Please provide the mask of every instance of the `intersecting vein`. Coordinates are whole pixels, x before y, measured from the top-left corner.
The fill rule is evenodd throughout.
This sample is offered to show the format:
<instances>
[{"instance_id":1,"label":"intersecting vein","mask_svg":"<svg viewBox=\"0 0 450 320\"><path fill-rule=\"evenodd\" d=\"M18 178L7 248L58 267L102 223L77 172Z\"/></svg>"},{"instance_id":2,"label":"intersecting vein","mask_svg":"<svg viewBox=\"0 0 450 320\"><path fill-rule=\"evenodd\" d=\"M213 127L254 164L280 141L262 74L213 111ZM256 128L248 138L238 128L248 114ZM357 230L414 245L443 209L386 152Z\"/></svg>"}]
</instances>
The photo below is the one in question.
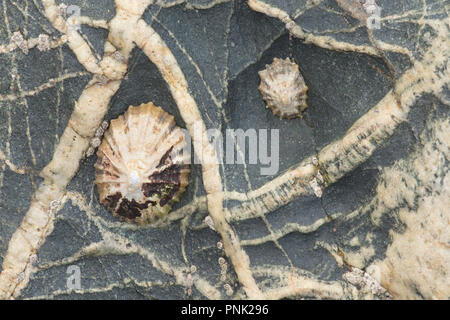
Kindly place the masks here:
<instances>
[{"instance_id":1,"label":"intersecting vein","mask_svg":"<svg viewBox=\"0 0 450 320\"><path fill-rule=\"evenodd\" d=\"M241 240L241 245L246 246L253 246L260 245L269 241L277 242L281 238L291 233L295 232L303 234L307 234L316 231L325 224L338 218L343 215L340 213L330 216L329 218L328 216L317 220L311 225L302 225L298 223L288 223L286 224L275 232L271 232L269 235L258 238L247 240Z\"/></svg>"},{"instance_id":2,"label":"intersecting vein","mask_svg":"<svg viewBox=\"0 0 450 320\"><path fill-rule=\"evenodd\" d=\"M82 258L91 256L100 257L110 255L127 255L136 254L140 256L151 263L154 268L168 275L174 277L176 283L186 287L186 280L185 276L188 272L188 267L177 267L173 266L155 253L144 247L136 243L131 239L112 232L105 228L103 221L95 213L85 202L83 197L79 194L75 192L68 192L65 196L63 202L69 200L87 215L89 221L92 221L99 231L103 239L91 244L83 248L69 257L56 261L44 263L39 266L37 270L42 270L61 265L66 265L74 263L78 261ZM204 279L196 275L194 278L194 284L201 293L208 299L219 299L221 294L211 285Z\"/></svg>"},{"instance_id":3,"label":"intersecting vein","mask_svg":"<svg viewBox=\"0 0 450 320\"><path fill-rule=\"evenodd\" d=\"M169 35L174 41L174 42L180 50L186 57L190 63L194 68L199 76L203 84L209 95L218 109L222 108L222 105L223 101L219 101L219 100L214 93L211 88L206 82L204 78L203 73L198 65L194 60L188 53L186 49L181 45L175 36L156 16L152 16L153 20L157 22ZM211 118L209 117L207 113L206 114L206 115L211 123L213 122Z\"/></svg>"},{"instance_id":4,"label":"intersecting vein","mask_svg":"<svg viewBox=\"0 0 450 320\"><path fill-rule=\"evenodd\" d=\"M73 28L69 28L65 20L60 16L58 7L56 5L54 0L42 0L45 10L45 14L52 23L53 27L59 31L67 36L69 46L72 50L81 64L90 72L94 74L101 74L102 72L99 66L97 61L89 47L80 34Z\"/></svg>"},{"instance_id":5,"label":"intersecting vein","mask_svg":"<svg viewBox=\"0 0 450 320\"><path fill-rule=\"evenodd\" d=\"M79 17L73 17L73 23L76 25L81 24L89 26L95 28L109 29L108 23L106 20L100 19L102 20L97 20L90 17L85 16L81 16Z\"/></svg>"},{"instance_id":6,"label":"intersecting vein","mask_svg":"<svg viewBox=\"0 0 450 320\"><path fill-rule=\"evenodd\" d=\"M315 276L296 268L277 266L260 266L251 268L256 276L261 277L268 277L277 278L275 288L267 290L264 298L274 300L272 299L294 298L298 296L303 297L313 297L325 299L342 299L351 293L347 291L342 282L336 281L324 281L318 280Z\"/></svg>"},{"instance_id":7,"label":"intersecting vein","mask_svg":"<svg viewBox=\"0 0 450 320\"><path fill-rule=\"evenodd\" d=\"M12 163L5 155L1 149L0 150L0 162L1 162L5 165L12 171L18 174L20 174L22 175L27 173L32 169L24 167L19 167Z\"/></svg>"},{"instance_id":8,"label":"intersecting vein","mask_svg":"<svg viewBox=\"0 0 450 320\"><path fill-rule=\"evenodd\" d=\"M226 212L228 222L252 218L257 216L262 212L272 211L290 202L299 196L314 194L308 183L320 169L324 173L326 180L323 188L339 180L344 175L369 158L376 149L380 145L392 134L399 124L405 121L410 108L421 94L429 92L439 95L443 88L449 83L448 52L444 54L448 45L447 25L440 26L435 24L435 28L440 34L434 41L423 60L415 63L413 67L405 72L397 81L394 95L393 89L371 109L357 121L353 125L342 138L329 145L320 151L317 156L319 162L318 166L313 165L312 157L305 159L298 165L259 188L241 196L242 202ZM400 96L402 105L398 105L396 94ZM253 201L256 197L257 201Z\"/></svg>"},{"instance_id":9,"label":"intersecting vein","mask_svg":"<svg viewBox=\"0 0 450 320\"><path fill-rule=\"evenodd\" d=\"M380 57L379 51L373 47L356 45L344 42L340 42L330 37L324 36L318 36L307 33L291 19L287 13L277 8L273 7L258 0L248 0L249 6L254 10L275 18L281 20L292 35L299 38L304 39L305 43L310 43L322 48L336 50L349 51L362 53L377 57Z\"/></svg>"},{"instance_id":10,"label":"intersecting vein","mask_svg":"<svg viewBox=\"0 0 450 320\"><path fill-rule=\"evenodd\" d=\"M392 92L388 93L377 105L353 125L346 135L318 153L319 165L314 165L311 157L260 188L241 195L235 193L236 197L242 199L241 203L230 211L224 210L222 200L226 199L218 167L209 165L203 165L203 177L206 193L206 203L217 228L224 241L225 249L249 298L282 298L300 294L305 295L324 291L326 297L342 298L344 291L340 284L332 283L324 287L290 273L277 274L283 285L282 289L270 290L262 294L253 278L268 270L250 268L248 257L241 247L244 242L239 241L227 222L241 220L260 215L288 203L300 195L313 193L308 183L319 171L325 175L325 186L337 181L345 174L367 159L379 145L391 135L400 122L405 121L409 109L421 93L428 92L439 95L443 87L448 84L449 75L448 64L448 18L445 25L429 21L439 33L422 61L418 62L397 81L395 90L401 97L401 106ZM11 239L0 276L0 297L16 297L27 283L32 270L29 265L29 255L37 250L53 227L53 220L50 203L64 196L66 186L78 169L78 162L82 158L91 136L105 114L109 100L118 88L123 74L105 73L104 63L112 63L107 59L97 61L83 39L78 34L68 30L63 20L56 14L54 0L42 0L45 8L47 17L58 30L68 34L69 45L79 60L91 73L108 76L106 83L100 84L95 79L84 89L51 162L42 173L45 181L37 191L24 220ZM105 52L110 53L114 44L127 59L133 45L130 40L135 41L156 65L169 85L186 124L190 128L194 121L202 120L197 105L187 91L187 83L175 59L160 37L142 20L138 20L143 11L151 1L141 0L116 0L116 8L123 13L129 8L142 12L129 12L135 21L120 21L129 28L127 32L110 32L110 41L105 46ZM334 49L357 51L363 47L349 47L347 43L330 43L328 39L299 33L308 42ZM277 8L271 8L263 13L273 14L287 24L288 29L301 32ZM214 153L213 147L207 143L202 149ZM89 99L95 96L101 97L94 106ZM248 0L256 8L262 4L256 0ZM18 281L20 273L25 273L25 281ZM115 25L114 20L110 27L116 31L119 24ZM117 65L117 69L123 71L127 66ZM370 54L370 47L364 47L365 53ZM204 143L204 142L194 141L194 146ZM62 168L60 162L70 166ZM86 120L86 114L94 118ZM5 151L9 158L9 148ZM208 298L214 294L205 294ZM136 6L129 5L132 1ZM271 233L270 237L277 236Z\"/></svg>"},{"instance_id":11,"label":"intersecting vein","mask_svg":"<svg viewBox=\"0 0 450 320\"><path fill-rule=\"evenodd\" d=\"M29 109L28 102L25 98L21 98L21 102L25 107L25 113L26 131L28 146L30 153L31 159L33 166L36 166L36 158L32 147L30 130L29 117ZM6 3L7 2L3 1L4 9L4 15L5 21L7 28L7 32L10 39L12 35L6 13ZM13 78L19 92L23 92L20 79L20 75L16 74ZM16 55L14 52L11 59L11 65L12 69L17 69ZM27 32L25 26L24 31L26 35Z\"/></svg>"},{"instance_id":12,"label":"intersecting vein","mask_svg":"<svg viewBox=\"0 0 450 320\"><path fill-rule=\"evenodd\" d=\"M161 7L168 8L178 5L180 5L185 4L185 8L188 9L201 9L203 10L210 9L217 5L228 2L233 1L231 0L218 0L212 1L208 3L202 4L193 4L188 0L177 0L170 2L166 2L162 0L156 0L156 4Z\"/></svg>"},{"instance_id":13,"label":"intersecting vein","mask_svg":"<svg viewBox=\"0 0 450 320\"><path fill-rule=\"evenodd\" d=\"M58 84L63 82L68 79L76 78L89 75L89 73L85 71L79 71L77 72L72 72L65 74L59 76L51 79L37 87L31 90L25 91L22 90L17 93L13 93L2 95L0 95L0 101L12 101L25 98L31 96L33 96L43 91L51 88Z\"/></svg>"},{"instance_id":14,"label":"intersecting vein","mask_svg":"<svg viewBox=\"0 0 450 320\"><path fill-rule=\"evenodd\" d=\"M54 148L56 148L58 140L59 140L59 120L60 112L61 94L64 90L64 82L62 81L59 86L60 87L56 90L57 92L57 99L55 109L55 135ZM62 48L59 48L58 52L59 54L60 63L60 67L58 72L58 76L61 77L63 72L64 64L64 60L63 55Z\"/></svg>"},{"instance_id":15,"label":"intersecting vein","mask_svg":"<svg viewBox=\"0 0 450 320\"><path fill-rule=\"evenodd\" d=\"M187 90L188 86L186 80L173 55L158 34L144 21L140 20L137 26L136 31L135 40L138 46L147 54L150 59L158 68L166 81L179 108L180 112L193 139L194 150L202 150L202 154L199 154L200 159L206 160L209 158L216 159L217 155L213 145L209 143L204 122L203 122L196 103ZM249 257L241 247L238 239L231 228L226 221L223 212L223 187L218 165L214 164L210 164L206 161L202 161L203 182L207 197L208 208L217 230L222 237L225 250L232 262L239 279L250 299L260 298L262 295L251 273ZM196 137L194 133L194 123L201 124L201 137ZM157 55L157 52L163 52L163 55Z\"/></svg>"},{"instance_id":16,"label":"intersecting vein","mask_svg":"<svg viewBox=\"0 0 450 320\"><path fill-rule=\"evenodd\" d=\"M116 62L114 79L100 85L95 79L88 84L76 104L73 113L56 149L52 160L41 173L44 181L35 193L29 209L20 226L10 239L9 246L3 261L2 271L0 275L0 298L9 298L17 296L28 282L31 271L29 257L38 249L45 239L47 233L52 231L53 226L52 203L60 199L64 194L65 187L78 170L79 162L88 146L90 139L94 134L108 108L109 100L118 89L125 69L118 61L114 62L107 54L103 61L107 67ZM82 39L76 32L68 30L64 20L59 15L54 2L50 0L42 0L46 11L47 17L55 27L68 32L69 45L78 57L80 63L90 65L93 61L85 57L90 57L91 53L88 47L83 45ZM113 47L110 43L106 50L110 55ZM99 67L95 64L96 68L88 68L98 72Z\"/></svg>"},{"instance_id":17,"label":"intersecting vein","mask_svg":"<svg viewBox=\"0 0 450 320\"><path fill-rule=\"evenodd\" d=\"M131 288L137 286L145 288L158 287L168 287L171 285L160 281L139 281L131 277L126 277L128 278L123 278L121 282L110 282L107 286L103 287L97 287L89 288L81 290L73 289L69 289L63 290L61 289L53 291L50 295L40 295L34 296L30 298L26 298L25 300L43 300L54 299L60 296L65 296L73 294L94 294L111 292L115 289L122 289Z\"/></svg>"}]
</instances>

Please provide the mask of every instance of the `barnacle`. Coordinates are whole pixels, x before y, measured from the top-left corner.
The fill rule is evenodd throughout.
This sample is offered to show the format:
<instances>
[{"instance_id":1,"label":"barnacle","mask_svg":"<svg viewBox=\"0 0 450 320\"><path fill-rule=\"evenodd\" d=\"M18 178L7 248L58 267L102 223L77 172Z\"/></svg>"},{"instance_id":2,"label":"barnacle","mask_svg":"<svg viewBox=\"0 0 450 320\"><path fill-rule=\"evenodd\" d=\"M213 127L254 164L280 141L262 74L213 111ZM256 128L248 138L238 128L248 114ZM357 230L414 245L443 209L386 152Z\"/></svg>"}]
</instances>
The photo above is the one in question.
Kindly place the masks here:
<instances>
[{"instance_id":1,"label":"barnacle","mask_svg":"<svg viewBox=\"0 0 450 320\"><path fill-rule=\"evenodd\" d=\"M100 200L114 215L122 218L129 222L133 221L141 224L152 223L166 216L169 212L174 202L179 201L180 197L185 190L188 183L190 154L186 152L187 140L185 134L175 123L175 118L150 102L136 107L131 106L124 115L111 121L109 129L105 132L103 140L97 152L98 159L95 165L96 171L96 184L98 189Z\"/></svg>"},{"instance_id":2,"label":"barnacle","mask_svg":"<svg viewBox=\"0 0 450 320\"><path fill-rule=\"evenodd\" d=\"M285 60L274 57L273 64L266 65L266 69L259 72L261 82L258 88L262 95L267 107L271 109L273 113L281 118L290 118L301 117L301 113L307 108L306 102L308 89L296 63L287 58Z\"/></svg>"}]
</instances>

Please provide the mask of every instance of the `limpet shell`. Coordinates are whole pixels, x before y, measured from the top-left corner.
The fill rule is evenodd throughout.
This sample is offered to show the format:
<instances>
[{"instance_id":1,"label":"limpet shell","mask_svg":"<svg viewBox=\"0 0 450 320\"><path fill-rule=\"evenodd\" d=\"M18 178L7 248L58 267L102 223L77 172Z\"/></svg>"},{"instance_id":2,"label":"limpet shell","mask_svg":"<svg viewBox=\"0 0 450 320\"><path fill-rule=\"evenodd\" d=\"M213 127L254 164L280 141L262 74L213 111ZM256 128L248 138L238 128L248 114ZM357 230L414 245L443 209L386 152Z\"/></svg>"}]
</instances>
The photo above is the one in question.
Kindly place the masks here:
<instances>
[{"instance_id":1,"label":"limpet shell","mask_svg":"<svg viewBox=\"0 0 450 320\"><path fill-rule=\"evenodd\" d=\"M302 113L307 107L307 91L308 89L296 63L292 61L288 58L284 59L274 58L273 63L269 65L266 65L266 69L258 72L261 79L260 84L258 88L262 95L267 107L271 109L273 113L281 118L290 118L301 117Z\"/></svg>"},{"instance_id":2,"label":"limpet shell","mask_svg":"<svg viewBox=\"0 0 450 320\"><path fill-rule=\"evenodd\" d=\"M105 133L101 144L97 152L98 159L95 165L96 173L96 183L100 200L114 215L127 221L141 224L154 223L168 214L174 202L178 202L188 183L190 154L182 151L187 145L186 135L175 123L174 117L150 102L136 107L130 106L126 113L111 121L109 128Z\"/></svg>"}]
</instances>

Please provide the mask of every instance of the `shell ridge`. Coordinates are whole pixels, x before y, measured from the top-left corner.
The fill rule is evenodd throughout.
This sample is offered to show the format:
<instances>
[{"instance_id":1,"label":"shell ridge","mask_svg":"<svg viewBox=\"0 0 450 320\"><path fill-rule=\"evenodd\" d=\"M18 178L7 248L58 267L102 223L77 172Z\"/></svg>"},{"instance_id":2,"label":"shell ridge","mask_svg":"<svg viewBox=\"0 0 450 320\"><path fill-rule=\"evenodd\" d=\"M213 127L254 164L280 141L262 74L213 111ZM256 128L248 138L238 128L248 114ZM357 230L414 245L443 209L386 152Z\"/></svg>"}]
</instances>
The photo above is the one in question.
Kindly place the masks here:
<instances>
[{"instance_id":1,"label":"shell ridge","mask_svg":"<svg viewBox=\"0 0 450 320\"><path fill-rule=\"evenodd\" d=\"M151 144L151 148L148 150L145 151L152 154L155 153L157 153L157 150L160 145L158 143L154 143L156 140L156 142L160 142L164 141L167 136L171 133L170 128L168 125L161 127L159 134L151 141L149 141L153 144ZM173 121L173 117L171 120Z\"/></svg>"},{"instance_id":2,"label":"shell ridge","mask_svg":"<svg viewBox=\"0 0 450 320\"><path fill-rule=\"evenodd\" d=\"M140 137L140 145L143 146L145 145L145 141L147 133L148 131L149 133L149 123L151 123L150 118L150 106L145 105L145 108L143 107L144 105L141 105L142 109L146 112L143 112L145 115L140 123L142 124L142 127L140 128L141 132Z\"/></svg>"},{"instance_id":3,"label":"shell ridge","mask_svg":"<svg viewBox=\"0 0 450 320\"><path fill-rule=\"evenodd\" d=\"M172 146L172 147L164 148L166 146L162 144L159 144L159 147L154 154L156 155L160 155L160 154L164 155L173 149L173 145L177 145L183 142L182 138L180 138L176 140L168 140L170 139L165 140L168 146ZM152 165L148 167L147 171L145 171L144 176L148 177L156 172L160 171L160 167L158 169L159 163L155 163L158 161L153 161ZM155 157L153 159L157 159L160 157Z\"/></svg>"},{"instance_id":4,"label":"shell ridge","mask_svg":"<svg viewBox=\"0 0 450 320\"><path fill-rule=\"evenodd\" d=\"M103 150L106 147L100 148L99 147L99 152L97 153L98 157L101 153L102 154L109 160L110 164L116 168L119 174L125 170L126 170L126 167L121 156L120 151L117 147L114 151L115 144L113 145L112 146L111 141L109 138L110 135L105 135L105 137L104 142L109 146L109 150L113 153L117 153L115 155L113 154L110 155L109 153Z\"/></svg>"},{"instance_id":5,"label":"shell ridge","mask_svg":"<svg viewBox=\"0 0 450 320\"><path fill-rule=\"evenodd\" d=\"M124 169L126 169L126 163L129 161L127 152L128 146L128 138L122 138L125 134L123 126L124 124L124 117L119 115L119 118L111 121L111 124L108 130L109 134L108 133L107 138L112 150L117 158L124 164Z\"/></svg>"}]
</instances>

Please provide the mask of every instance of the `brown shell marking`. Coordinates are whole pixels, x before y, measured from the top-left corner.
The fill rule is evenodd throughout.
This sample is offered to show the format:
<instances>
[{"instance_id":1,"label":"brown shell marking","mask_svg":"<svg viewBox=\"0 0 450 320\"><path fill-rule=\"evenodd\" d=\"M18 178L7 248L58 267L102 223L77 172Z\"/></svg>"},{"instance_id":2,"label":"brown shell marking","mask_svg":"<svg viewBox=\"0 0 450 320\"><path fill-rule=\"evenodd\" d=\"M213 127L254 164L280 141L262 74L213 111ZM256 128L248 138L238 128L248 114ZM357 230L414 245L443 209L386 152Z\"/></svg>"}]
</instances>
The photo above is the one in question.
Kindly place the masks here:
<instances>
[{"instance_id":1,"label":"brown shell marking","mask_svg":"<svg viewBox=\"0 0 450 320\"><path fill-rule=\"evenodd\" d=\"M182 152L187 145L185 133L175 124L175 118L150 102L136 107L130 106L126 113L111 121L109 129L105 132L103 140L97 152L98 159L95 165L96 171L96 183L101 203L105 205L114 215L122 218L129 222L136 222L140 224L152 223L166 216L169 212L174 202L178 201L188 185L190 155L186 152Z\"/></svg>"},{"instance_id":2,"label":"brown shell marking","mask_svg":"<svg viewBox=\"0 0 450 320\"><path fill-rule=\"evenodd\" d=\"M302 113L307 107L307 91L308 89L296 63L292 61L288 58L284 59L274 58L273 63L269 65L266 65L266 69L259 72L261 80L260 84L258 88L262 95L267 107L271 109L273 113L281 118L289 118L301 117Z\"/></svg>"}]
</instances>

